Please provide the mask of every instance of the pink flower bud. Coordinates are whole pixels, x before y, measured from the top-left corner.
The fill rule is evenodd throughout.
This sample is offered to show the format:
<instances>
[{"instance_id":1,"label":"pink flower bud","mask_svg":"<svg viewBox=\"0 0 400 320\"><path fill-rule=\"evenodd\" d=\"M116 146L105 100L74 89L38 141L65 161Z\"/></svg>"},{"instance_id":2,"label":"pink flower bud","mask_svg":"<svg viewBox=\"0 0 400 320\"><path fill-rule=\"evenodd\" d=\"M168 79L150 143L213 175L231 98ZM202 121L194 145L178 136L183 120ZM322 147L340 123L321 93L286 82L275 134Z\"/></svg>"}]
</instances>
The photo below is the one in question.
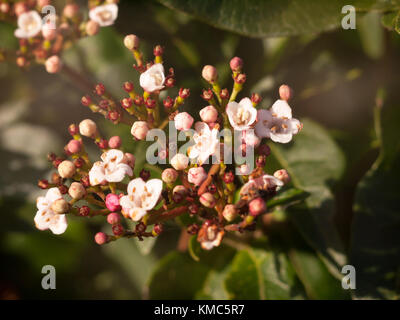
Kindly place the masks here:
<instances>
[{"instance_id":1,"label":"pink flower bud","mask_svg":"<svg viewBox=\"0 0 400 320\"><path fill-rule=\"evenodd\" d=\"M86 120L81 121L79 125L79 131L81 135L88 137L94 137L97 133L97 126L95 122L89 119L84 119Z\"/></svg>"},{"instance_id":2,"label":"pink flower bud","mask_svg":"<svg viewBox=\"0 0 400 320\"><path fill-rule=\"evenodd\" d=\"M243 66L243 61L242 59L238 57L235 57L230 60L230 67L232 71L236 72L240 72Z\"/></svg>"},{"instance_id":3,"label":"pink flower bud","mask_svg":"<svg viewBox=\"0 0 400 320\"><path fill-rule=\"evenodd\" d=\"M250 215L255 216L257 216L261 214L266 212L267 209L265 201L261 198L260 197L252 200L249 204L249 209Z\"/></svg>"},{"instance_id":4,"label":"pink flower bud","mask_svg":"<svg viewBox=\"0 0 400 320\"><path fill-rule=\"evenodd\" d=\"M237 211L234 205L233 204L230 204L226 205L222 213L223 217L229 222L233 221L238 215Z\"/></svg>"},{"instance_id":5,"label":"pink flower bud","mask_svg":"<svg viewBox=\"0 0 400 320\"><path fill-rule=\"evenodd\" d=\"M218 75L217 71L215 67L211 65L206 65L205 67L204 65L202 72L202 76L207 82L212 83L216 81L218 76Z\"/></svg>"},{"instance_id":6,"label":"pink flower bud","mask_svg":"<svg viewBox=\"0 0 400 320\"><path fill-rule=\"evenodd\" d=\"M21 1L22 2L16 2L14 6L14 10L16 15L18 16L28 11L28 7L26 3Z\"/></svg>"},{"instance_id":7,"label":"pink flower bud","mask_svg":"<svg viewBox=\"0 0 400 320\"><path fill-rule=\"evenodd\" d=\"M181 153L177 153L171 160L171 164L174 169L180 171L178 170L183 170L187 168L189 161L188 157L185 155Z\"/></svg>"},{"instance_id":8,"label":"pink flower bud","mask_svg":"<svg viewBox=\"0 0 400 320\"><path fill-rule=\"evenodd\" d=\"M281 99L287 101L288 101L292 98L293 94L293 92L291 88L287 85L281 85L279 89L279 94Z\"/></svg>"},{"instance_id":9,"label":"pink flower bud","mask_svg":"<svg viewBox=\"0 0 400 320\"><path fill-rule=\"evenodd\" d=\"M72 154L74 154L80 152L81 148L81 142L77 140L71 139L67 145L67 150Z\"/></svg>"},{"instance_id":10,"label":"pink flower bud","mask_svg":"<svg viewBox=\"0 0 400 320\"><path fill-rule=\"evenodd\" d=\"M175 170L171 168L166 168L162 173L162 179L165 183L170 184L170 183L174 183L178 177L178 172Z\"/></svg>"},{"instance_id":11,"label":"pink flower bud","mask_svg":"<svg viewBox=\"0 0 400 320\"><path fill-rule=\"evenodd\" d=\"M74 175L76 171L76 169L73 163L74 162L72 162L68 160L63 160L58 166L58 171L59 175L63 178L72 178Z\"/></svg>"},{"instance_id":12,"label":"pink flower bud","mask_svg":"<svg viewBox=\"0 0 400 320\"><path fill-rule=\"evenodd\" d=\"M5 14L9 12L10 8L10 5L7 3L3 2L1 3L0 4L0 12L5 13Z\"/></svg>"},{"instance_id":13,"label":"pink flower bud","mask_svg":"<svg viewBox=\"0 0 400 320\"><path fill-rule=\"evenodd\" d=\"M74 18L79 12L79 6L75 3L69 3L71 4L67 4L64 8L63 13L64 16L70 19Z\"/></svg>"},{"instance_id":14,"label":"pink flower bud","mask_svg":"<svg viewBox=\"0 0 400 320\"><path fill-rule=\"evenodd\" d=\"M92 36L96 35L99 32L100 26L98 23L92 20L90 20L86 23L85 30L87 34L87 35Z\"/></svg>"},{"instance_id":15,"label":"pink flower bud","mask_svg":"<svg viewBox=\"0 0 400 320\"><path fill-rule=\"evenodd\" d=\"M69 211L69 205L67 201L61 198L62 199L58 199L52 203L51 208L52 211L57 214L63 214Z\"/></svg>"},{"instance_id":16,"label":"pink flower bud","mask_svg":"<svg viewBox=\"0 0 400 320\"><path fill-rule=\"evenodd\" d=\"M46 71L49 73L56 73L60 71L62 66L62 63L59 57L55 55L53 55L46 60L45 65Z\"/></svg>"},{"instance_id":17,"label":"pink flower bud","mask_svg":"<svg viewBox=\"0 0 400 320\"><path fill-rule=\"evenodd\" d=\"M125 153L124 158L125 158L124 162L126 162L130 167L134 168L135 164L135 161L136 159L134 155L130 153Z\"/></svg>"},{"instance_id":18,"label":"pink flower bud","mask_svg":"<svg viewBox=\"0 0 400 320\"><path fill-rule=\"evenodd\" d=\"M211 105L201 109L199 113L202 120L203 121L207 123L209 123L216 122L216 121L218 117L218 112L214 106Z\"/></svg>"},{"instance_id":19,"label":"pink flower bud","mask_svg":"<svg viewBox=\"0 0 400 320\"><path fill-rule=\"evenodd\" d=\"M144 140L149 130L149 129L148 125L146 121L137 121L133 123L131 130L131 134L138 140Z\"/></svg>"},{"instance_id":20,"label":"pink flower bud","mask_svg":"<svg viewBox=\"0 0 400 320\"><path fill-rule=\"evenodd\" d=\"M192 183L197 186L201 185L202 182L207 178L207 174L203 167L192 167L194 168L190 168L188 172L188 180L191 184Z\"/></svg>"},{"instance_id":21,"label":"pink flower bud","mask_svg":"<svg viewBox=\"0 0 400 320\"><path fill-rule=\"evenodd\" d=\"M111 212L113 213L108 214L107 218L107 222L112 225L114 225L120 223L121 219L119 214L115 212Z\"/></svg>"},{"instance_id":22,"label":"pink flower bud","mask_svg":"<svg viewBox=\"0 0 400 320\"><path fill-rule=\"evenodd\" d=\"M205 192L207 193L203 193L200 197L200 203L204 206L210 208L214 207L216 203L216 201L214 197L210 192Z\"/></svg>"},{"instance_id":23,"label":"pink flower bud","mask_svg":"<svg viewBox=\"0 0 400 320\"><path fill-rule=\"evenodd\" d=\"M273 176L280 180L285 184L289 183L291 179L287 171L288 170L282 169L281 170L277 170L273 175L275 175Z\"/></svg>"},{"instance_id":24,"label":"pink flower bud","mask_svg":"<svg viewBox=\"0 0 400 320\"><path fill-rule=\"evenodd\" d=\"M73 182L70 186L68 192L70 196L74 199L79 199L83 198L86 194L86 190L85 188L81 183L77 182Z\"/></svg>"},{"instance_id":25,"label":"pink flower bud","mask_svg":"<svg viewBox=\"0 0 400 320\"><path fill-rule=\"evenodd\" d=\"M114 136L109 139L108 144L109 148L114 149L118 149L121 145L122 141L120 137L118 136Z\"/></svg>"},{"instance_id":26,"label":"pink flower bud","mask_svg":"<svg viewBox=\"0 0 400 320\"><path fill-rule=\"evenodd\" d=\"M51 0L37 0L37 5L41 8L43 7L51 4Z\"/></svg>"},{"instance_id":27,"label":"pink flower bud","mask_svg":"<svg viewBox=\"0 0 400 320\"><path fill-rule=\"evenodd\" d=\"M106 207L111 211L117 211L121 210L121 207L119 203L119 196L111 193L106 196Z\"/></svg>"},{"instance_id":28,"label":"pink flower bud","mask_svg":"<svg viewBox=\"0 0 400 320\"><path fill-rule=\"evenodd\" d=\"M191 128L192 124L193 124L194 120L192 116L186 112L181 112L183 113L178 113L174 118L175 125L176 129L181 131L181 130L185 131Z\"/></svg>"},{"instance_id":29,"label":"pink flower bud","mask_svg":"<svg viewBox=\"0 0 400 320\"><path fill-rule=\"evenodd\" d=\"M131 34L126 36L125 35L124 42L125 47L129 49L129 50L133 50L138 48L139 44L139 38L135 35Z\"/></svg>"},{"instance_id":30,"label":"pink flower bud","mask_svg":"<svg viewBox=\"0 0 400 320\"><path fill-rule=\"evenodd\" d=\"M57 32L55 28L54 29L51 23L45 23L42 28L42 35L45 40L52 40L56 37L57 33Z\"/></svg>"},{"instance_id":31,"label":"pink flower bud","mask_svg":"<svg viewBox=\"0 0 400 320\"><path fill-rule=\"evenodd\" d=\"M94 238L96 243L99 245L103 245L103 244L107 243L108 239L107 235L103 232L98 232L95 236Z\"/></svg>"}]
</instances>

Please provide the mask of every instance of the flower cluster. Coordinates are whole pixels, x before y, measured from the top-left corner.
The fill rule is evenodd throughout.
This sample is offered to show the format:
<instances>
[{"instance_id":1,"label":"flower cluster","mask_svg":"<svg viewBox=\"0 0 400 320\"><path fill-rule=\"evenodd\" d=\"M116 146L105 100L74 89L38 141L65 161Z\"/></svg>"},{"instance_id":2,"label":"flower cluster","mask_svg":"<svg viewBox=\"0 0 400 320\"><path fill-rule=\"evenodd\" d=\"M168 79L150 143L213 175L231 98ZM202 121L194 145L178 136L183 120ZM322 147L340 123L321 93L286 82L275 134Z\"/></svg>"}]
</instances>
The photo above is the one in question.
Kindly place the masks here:
<instances>
[{"instance_id":1,"label":"flower cluster","mask_svg":"<svg viewBox=\"0 0 400 320\"><path fill-rule=\"evenodd\" d=\"M164 128L170 120L175 129L182 132L194 143L183 152L170 149L171 143L157 155L165 159L169 156L169 165L163 168L161 179L151 176L149 171L142 169L137 177L134 173L135 156L121 151L121 139L118 135L107 139L102 137L95 122L89 119L83 120L78 126L70 124L69 129L72 138L64 148L65 154L62 158L52 154L48 157L58 172L53 174L50 181L40 179L39 186L48 190L47 195L38 199L35 223L40 230L49 229L56 234L64 232L67 225L66 214L89 217L103 215L112 226L112 235L100 232L95 235L95 242L102 244L124 237L156 237L163 231L163 222L184 215L192 216L191 223L185 226L189 234L196 235L203 249L208 250L219 245L227 232L241 232L254 229L258 217L269 212L267 201L275 196L283 186L290 182L289 173L282 168L271 175L266 172L266 160L271 152L267 142L288 143L302 128L301 122L293 118L289 101L293 93L286 84L279 88L279 99L268 109L261 106L261 97L256 94L236 100L247 78L243 71L243 61L237 56L230 61L233 81L232 92L221 88L216 68L210 65L203 67L202 76L209 86L203 90L202 97L206 102L196 116L179 110L189 94L189 89L180 88L178 96L173 99L169 97L160 102L160 92L175 85L174 71L171 67L166 75L163 63L163 49L160 45L154 48L154 61L145 62L139 48L139 38L134 35L127 35L123 43L132 53L136 61L134 67L139 73L140 93L131 82L124 83L123 88L128 95L119 102L106 92L103 84L94 85L94 95L82 97L82 104L116 124L129 124L134 143L142 143L152 128ZM84 137L90 138L103 152L97 162L91 162L84 146ZM228 162L226 156L238 150L243 157L254 152L253 163ZM232 146L232 135L239 135L239 144ZM134 221L136 226L129 229L123 219ZM232 134L220 137L221 128Z\"/></svg>"},{"instance_id":2,"label":"flower cluster","mask_svg":"<svg viewBox=\"0 0 400 320\"><path fill-rule=\"evenodd\" d=\"M66 4L61 8L53 6L53 0L29 0L13 1L5 0L0 3L0 20L16 24L15 35L19 40L19 49L15 52L7 52L0 50L0 61L8 58L14 59L17 65L23 68L29 66L33 62L44 64L47 72L52 73L60 72L62 65L60 56L63 50L79 39L86 36L92 36L98 33L100 28L112 25L117 18L118 12L117 0L108 0L104 1L90 0L88 2L89 14L85 14L80 6L73 1L66 1ZM88 19L83 17L88 15Z\"/></svg>"}]
</instances>

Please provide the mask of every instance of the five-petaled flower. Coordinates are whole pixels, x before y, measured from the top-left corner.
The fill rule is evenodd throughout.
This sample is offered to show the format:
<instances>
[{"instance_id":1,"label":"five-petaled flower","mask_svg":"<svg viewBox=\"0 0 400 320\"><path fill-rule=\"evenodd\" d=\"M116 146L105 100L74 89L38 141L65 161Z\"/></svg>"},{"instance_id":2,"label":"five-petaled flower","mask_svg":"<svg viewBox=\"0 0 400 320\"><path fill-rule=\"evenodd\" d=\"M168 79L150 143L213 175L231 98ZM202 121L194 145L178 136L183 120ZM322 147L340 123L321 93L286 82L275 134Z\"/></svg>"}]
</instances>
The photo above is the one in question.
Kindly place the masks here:
<instances>
[{"instance_id":1,"label":"five-petaled flower","mask_svg":"<svg viewBox=\"0 0 400 320\"><path fill-rule=\"evenodd\" d=\"M37 11L31 10L33 11L26 12L21 14L18 18L18 27L15 31L15 36L19 38L31 38L36 36L42 29L42 19Z\"/></svg>"},{"instance_id":2,"label":"five-petaled flower","mask_svg":"<svg viewBox=\"0 0 400 320\"><path fill-rule=\"evenodd\" d=\"M139 78L140 85L145 91L150 93L156 91L158 91L164 88L165 77L164 72L164 68L162 64L161 63L157 63L152 66L140 75L140 80Z\"/></svg>"},{"instance_id":3,"label":"five-petaled flower","mask_svg":"<svg viewBox=\"0 0 400 320\"><path fill-rule=\"evenodd\" d=\"M58 188L54 187L49 189L44 197L37 197L37 208L38 210L34 218L35 226L40 230L45 230L50 229L53 234L60 234L64 233L68 225L67 220L65 214L58 214L53 210L52 205L58 200L63 199L63 198Z\"/></svg>"},{"instance_id":4,"label":"five-petaled flower","mask_svg":"<svg viewBox=\"0 0 400 320\"><path fill-rule=\"evenodd\" d=\"M146 182L141 178L136 178L131 181L128 185L127 190L128 195L121 197L120 204L122 208L122 212L125 217L130 218L135 221L139 221L148 211L154 208L158 201L162 191L162 180L158 179L152 179Z\"/></svg>"},{"instance_id":5,"label":"five-petaled flower","mask_svg":"<svg viewBox=\"0 0 400 320\"><path fill-rule=\"evenodd\" d=\"M101 156L102 161L98 161L93 164L93 166L89 172L89 176L90 184L93 186L107 182L119 182L123 180L126 174L132 177L133 173L132 168L127 164L128 160L125 156L123 152L117 149L111 149L106 152L104 152Z\"/></svg>"},{"instance_id":6,"label":"five-petaled flower","mask_svg":"<svg viewBox=\"0 0 400 320\"><path fill-rule=\"evenodd\" d=\"M190 159L195 159L195 157L201 166L210 156L213 155L219 156L219 146L218 129L213 127L212 131L207 124L203 122L196 122L195 127L196 133L193 135L194 145L190 147L188 155Z\"/></svg>"},{"instance_id":7,"label":"five-petaled flower","mask_svg":"<svg viewBox=\"0 0 400 320\"><path fill-rule=\"evenodd\" d=\"M113 25L118 15L118 6L115 4L107 4L105 5L97 6L89 11L89 15L90 19L96 22L102 27Z\"/></svg>"},{"instance_id":8,"label":"five-petaled flower","mask_svg":"<svg viewBox=\"0 0 400 320\"><path fill-rule=\"evenodd\" d=\"M229 122L234 129L240 131L249 129L253 123L255 123L257 116L257 111L254 107L250 99L248 98L244 98L238 103L234 101L229 102L226 108L226 112L229 118Z\"/></svg>"},{"instance_id":9,"label":"five-petaled flower","mask_svg":"<svg viewBox=\"0 0 400 320\"><path fill-rule=\"evenodd\" d=\"M282 143L287 143L291 141L293 136L298 133L302 129L302 125L299 120L292 118L292 111L290 107L286 101L282 100L277 100L273 105L270 110L263 109L258 111L257 119L257 123L255 127L256 134L261 138L270 138L272 141Z\"/></svg>"}]
</instances>

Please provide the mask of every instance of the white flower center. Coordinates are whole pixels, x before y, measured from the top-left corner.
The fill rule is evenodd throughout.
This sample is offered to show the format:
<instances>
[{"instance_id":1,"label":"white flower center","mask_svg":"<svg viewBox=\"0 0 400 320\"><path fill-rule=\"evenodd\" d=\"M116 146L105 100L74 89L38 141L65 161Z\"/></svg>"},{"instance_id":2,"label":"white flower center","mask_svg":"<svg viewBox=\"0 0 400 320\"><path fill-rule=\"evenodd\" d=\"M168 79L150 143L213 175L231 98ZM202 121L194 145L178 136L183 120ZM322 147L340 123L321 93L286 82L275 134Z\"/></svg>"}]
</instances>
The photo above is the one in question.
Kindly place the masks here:
<instances>
[{"instance_id":1,"label":"white flower center","mask_svg":"<svg viewBox=\"0 0 400 320\"><path fill-rule=\"evenodd\" d=\"M106 22L107 22L112 19L112 13L110 11L106 10L102 11L101 11L97 13L97 15L101 21L105 23Z\"/></svg>"}]
</instances>

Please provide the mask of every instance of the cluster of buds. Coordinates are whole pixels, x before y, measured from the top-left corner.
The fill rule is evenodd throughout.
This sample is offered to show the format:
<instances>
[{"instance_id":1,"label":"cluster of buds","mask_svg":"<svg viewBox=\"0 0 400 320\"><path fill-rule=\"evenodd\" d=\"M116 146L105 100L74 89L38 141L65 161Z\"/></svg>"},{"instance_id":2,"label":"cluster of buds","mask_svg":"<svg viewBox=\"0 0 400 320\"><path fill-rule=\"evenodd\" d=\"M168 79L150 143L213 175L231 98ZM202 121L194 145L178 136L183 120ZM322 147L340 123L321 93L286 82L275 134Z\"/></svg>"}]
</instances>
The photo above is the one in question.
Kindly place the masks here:
<instances>
[{"instance_id":1,"label":"cluster of buds","mask_svg":"<svg viewBox=\"0 0 400 320\"><path fill-rule=\"evenodd\" d=\"M170 158L169 166L162 171L161 179L150 177L150 172L142 168L138 177L134 177L135 156L121 151L121 139L117 136L105 140L100 134L95 122L88 119L68 128L72 138L64 148L65 157L48 156L59 173L53 174L51 181L41 180L38 186L49 190L46 196L38 199L38 210L35 220L38 229L49 229L55 233L61 233L66 229L66 213L89 217L103 215L112 227L112 234L100 232L95 235L95 242L102 244L124 237L136 237L141 240L146 237L157 237L162 231L163 222L186 214L192 217L192 223L186 227L189 234L196 235L203 249L208 250L219 245L227 232L241 232L254 229L258 217L269 212L267 203L290 179L288 172L282 168L271 175L266 172L266 161L271 152L267 142L288 143L302 128L300 121L292 117L292 110L288 103L293 94L289 86L283 84L279 89L279 99L268 109L260 107L261 97L255 93L236 102L236 98L241 91L246 80L242 59L235 57L230 61L233 83L231 93L219 85L217 69L209 64L203 68L202 76L208 84L202 95L207 104L197 113L201 121L196 122L192 115L178 110L189 94L189 90L181 88L175 100L169 97L163 101L164 108L160 107L160 92L175 84L173 68L165 76L162 56L164 50L160 45L154 48L154 61L144 63L139 47L139 38L133 34L124 38L124 45L131 51L136 62L134 67L140 74L139 80L142 91L138 93L131 82L124 83L123 88L129 96L121 100L120 105L107 93L103 84L97 84L94 89L95 98L88 95L82 98L82 103L94 112L100 113L115 124L129 124L134 140L144 140L152 128L163 128L169 120L177 130L189 136L192 131L193 144L184 152L166 149L160 151L158 155L162 159ZM92 139L102 152L100 160L92 163L85 151L82 136ZM256 154L251 163L241 164L237 161L229 162L227 156L239 150L243 156L251 152ZM136 224L130 231L123 219L133 220ZM232 146L232 135L239 135L239 145ZM219 137L219 129L223 129L232 134ZM70 200L63 197L68 193Z\"/></svg>"},{"instance_id":2,"label":"cluster of buds","mask_svg":"<svg viewBox=\"0 0 400 320\"><path fill-rule=\"evenodd\" d=\"M86 36L93 36L99 32L100 27L105 27L114 24L118 14L118 7L115 0L107 0L103 1L91 0L88 1L88 14L85 14L83 9L74 0L70 1L66 1L65 5L61 8L53 6L53 0L26 0L16 1L4 0L0 2L0 20L14 24L16 27L14 34L19 40L19 49L13 52L0 49L0 61L6 59L14 60L19 67L26 68L33 62L44 65L48 73L56 73L60 71L62 67L62 62L60 56L63 50L79 39Z\"/></svg>"}]
</instances>

